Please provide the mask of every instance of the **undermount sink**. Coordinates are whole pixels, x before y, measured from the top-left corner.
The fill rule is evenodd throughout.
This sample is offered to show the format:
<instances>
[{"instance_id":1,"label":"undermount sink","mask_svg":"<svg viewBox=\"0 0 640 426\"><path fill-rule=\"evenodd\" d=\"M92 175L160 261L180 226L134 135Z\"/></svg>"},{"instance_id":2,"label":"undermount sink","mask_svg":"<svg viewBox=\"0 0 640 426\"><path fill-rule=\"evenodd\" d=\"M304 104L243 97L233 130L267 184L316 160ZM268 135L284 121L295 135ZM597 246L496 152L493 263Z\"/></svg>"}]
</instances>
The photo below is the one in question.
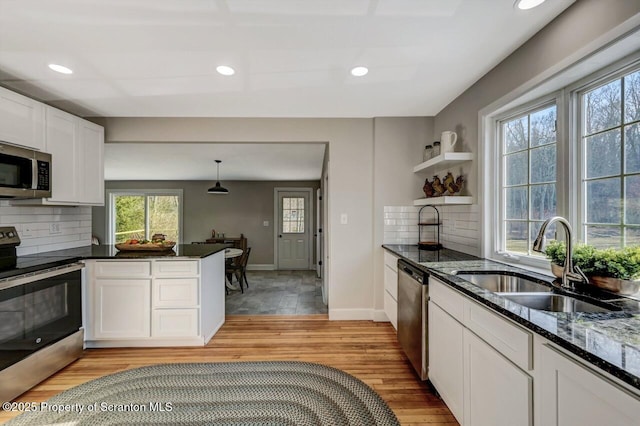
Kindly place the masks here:
<instances>
[{"instance_id":1,"label":"undermount sink","mask_svg":"<svg viewBox=\"0 0 640 426\"><path fill-rule=\"evenodd\" d=\"M530 294L522 293L500 293L501 296L509 300L526 307L537 310L553 312L586 312L590 313L603 312L611 312L613 309L604 308L585 301L568 296L559 294L537 293Z\"/></svg>"},{"instance_id":2,"label":"undermount sink","mask_svg":"<svg viewBox=\"0 0 640 426\"><path fill-rule=\"evenodd\" d=\"M486 273L465 272L461 271L454 274L455 275L480 287L495 293L518 293L522 292L531 293L539 293L552 292L552 287L533 281L522 276L502 274L498 272Z\"/></svg>"}]
</instances>

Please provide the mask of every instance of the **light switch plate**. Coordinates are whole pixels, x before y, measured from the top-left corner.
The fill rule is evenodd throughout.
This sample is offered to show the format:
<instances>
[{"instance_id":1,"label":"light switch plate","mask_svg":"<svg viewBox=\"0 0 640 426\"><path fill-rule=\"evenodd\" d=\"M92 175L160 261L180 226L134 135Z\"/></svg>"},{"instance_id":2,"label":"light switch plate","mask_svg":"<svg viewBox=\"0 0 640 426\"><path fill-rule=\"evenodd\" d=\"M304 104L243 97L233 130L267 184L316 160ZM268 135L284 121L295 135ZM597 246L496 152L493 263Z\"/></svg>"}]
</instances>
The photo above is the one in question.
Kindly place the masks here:
<instances>
[{"instance_id":1,"label":"light switch plate","mask_svg":"<svg viewBox=\"0 0 640 426\"><path fill-rule=\"evenodd\" d=\"M263 221L263 225L264 227L268 227L269 225L269 221L265 221L267 220Z\"/></svg>"},{"instance_id":2,"label":"light switch plate","mask_svg":"<svg viewBox=\"0 0 640 426\"><path fill-rule=\"evenodd\" d=\"M340 223L344 225L346 225L348 222L348 215L346 213L342 213L340 217Z\"/></svg>"}]
</instances>

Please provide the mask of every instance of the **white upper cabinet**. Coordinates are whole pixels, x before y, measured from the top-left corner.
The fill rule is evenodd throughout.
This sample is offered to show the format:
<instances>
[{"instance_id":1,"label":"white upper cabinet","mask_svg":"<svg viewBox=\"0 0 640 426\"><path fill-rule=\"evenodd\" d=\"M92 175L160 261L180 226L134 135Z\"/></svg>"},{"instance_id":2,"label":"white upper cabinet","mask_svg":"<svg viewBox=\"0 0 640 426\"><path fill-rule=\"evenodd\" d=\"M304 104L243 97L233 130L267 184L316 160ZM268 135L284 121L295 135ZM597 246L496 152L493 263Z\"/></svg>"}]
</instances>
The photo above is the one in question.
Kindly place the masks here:
<instances>
[{"instance_id":1,"label":"white upper cabinet","mask_svg":"<svg viewBox=\"0 0 640 426\"><path fill-rule=\"evenodd\" d=\"M83 203L94 205L104 205L104 128L88 121L80 119L79 126L79 133L80 137L79 144L79 171L82 184L79 186L79 200Z\"/></svg>"},{"instance_id":2,"label":"white upper cabinet","mask_svg":"<svg viewBox=\"0 0 640 426\"><path fill-rule=\"evenodd\" d=\"M43 199L13 200L13 204L44 205L104 205L104 129L100 126L50 106L45 106L45 130L46 142L44 150L52 155L52 197Z\"/></svg>"},{"instance_id":3,"label":"white upper cabinet","mask_svg":"<svg viewBox=\"0 0 640 426\"><path fill-rule=\"evenodd\" d=\"M0 87L0 141L2 141L39 150L45 150L45 135L44 104L8 90Z\"/></svg>"},{"instance_id":4,"label":"white upper cabinet","mask_svg":"<svg viewBox=\"0 0 640 426\"><path fill-rule=\"evenodd\" d=\"M81 184L77 167L79 152L79 133L78 118L72 115L49 106L46 110L46 151L52 155L52 170L51 181L52 195L46 202L73 202L78 201L78 191Z\"/></svg>"}]
</instances>

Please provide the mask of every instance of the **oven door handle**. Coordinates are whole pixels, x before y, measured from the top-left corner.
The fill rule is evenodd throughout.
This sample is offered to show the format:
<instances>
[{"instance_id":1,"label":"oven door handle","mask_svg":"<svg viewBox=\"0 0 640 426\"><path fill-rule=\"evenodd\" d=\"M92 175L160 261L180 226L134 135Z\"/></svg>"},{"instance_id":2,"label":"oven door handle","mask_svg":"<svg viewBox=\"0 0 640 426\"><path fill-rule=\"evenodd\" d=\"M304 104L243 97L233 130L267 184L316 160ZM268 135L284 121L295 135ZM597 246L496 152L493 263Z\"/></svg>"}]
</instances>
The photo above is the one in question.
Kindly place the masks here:
<instances>
[{"instance_id":1,"label":"oven door handle","mask_svg":"<svg viewBox=\"0 0 640 426\"><path fill-rule=\"evenodd\" d=\"M53 277L76 271L84 268L84 263L72 263L62 266L43 270L8 278L4 281L0 282L0 290L3 290L18 286Z\"/></svg>"}]
</instances>

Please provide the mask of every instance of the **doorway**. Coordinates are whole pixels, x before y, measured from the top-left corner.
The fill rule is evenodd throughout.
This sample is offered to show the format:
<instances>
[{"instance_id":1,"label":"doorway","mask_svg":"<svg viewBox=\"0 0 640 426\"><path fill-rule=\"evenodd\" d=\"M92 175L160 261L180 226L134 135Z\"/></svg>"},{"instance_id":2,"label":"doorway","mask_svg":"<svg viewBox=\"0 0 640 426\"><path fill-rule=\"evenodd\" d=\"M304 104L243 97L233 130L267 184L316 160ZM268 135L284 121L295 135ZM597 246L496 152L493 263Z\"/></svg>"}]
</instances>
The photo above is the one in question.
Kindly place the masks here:
<instances>
[{"instance_id":1,"label":"doorway","mask_svg":"<svg viewBox=\"0 0 640 426\"><path fill-rule=\"evenodd\" d=\"M312 230L313 206L311 202L312 194L312 188L275 188L274 192L275 218L278 224L274 228L276 233L274 246L276 266L276 270L307 270L311 268L312 250Z\"/></svg>"}]
</instances>

